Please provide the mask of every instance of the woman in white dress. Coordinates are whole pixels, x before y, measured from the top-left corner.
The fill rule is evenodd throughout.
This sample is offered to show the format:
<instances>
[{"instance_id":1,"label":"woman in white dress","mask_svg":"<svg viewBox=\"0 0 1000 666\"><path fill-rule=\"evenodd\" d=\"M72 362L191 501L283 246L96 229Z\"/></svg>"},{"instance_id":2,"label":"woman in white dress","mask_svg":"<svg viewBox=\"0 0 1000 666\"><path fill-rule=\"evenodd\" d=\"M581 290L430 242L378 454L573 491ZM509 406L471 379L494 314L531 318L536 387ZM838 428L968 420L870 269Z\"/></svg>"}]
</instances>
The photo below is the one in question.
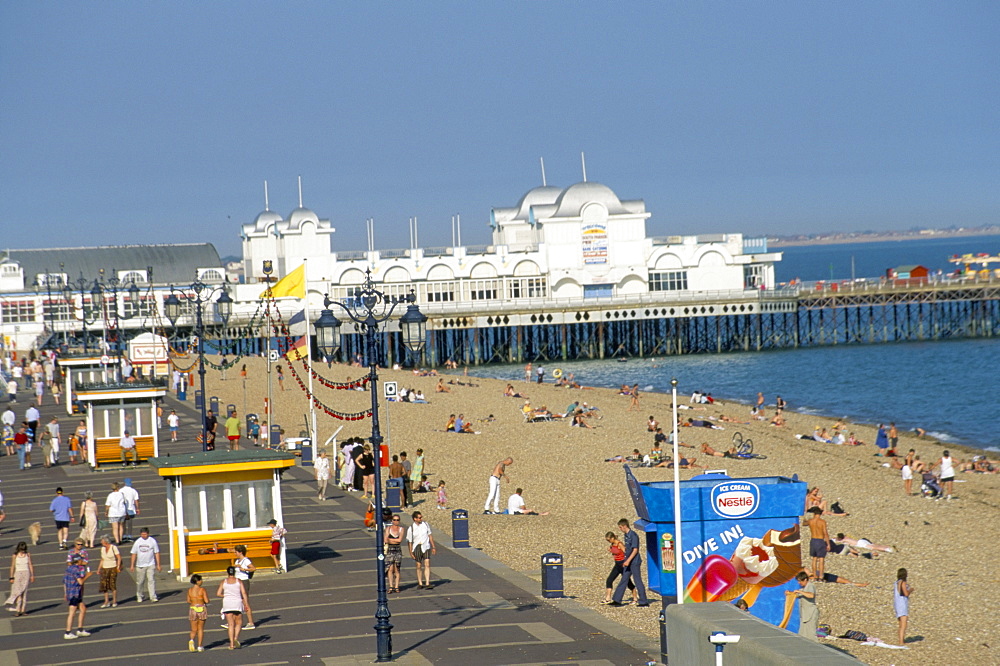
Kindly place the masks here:
<instances>
[{"instance_id":1,"label":"woman in white dress","mask_svg":"<svg viewBox=\"0 0 1000 666\"><path fill-rule=\"evenodd\" d=\"M330 460L327 456L326 451L321 451L314 464L315 477L317 482L318 492L317 497L321 500L325 500L327 485L331 475L331 471Z\"/></svg>"},{"instance_id":2,"label":"woman in white dress","mask_svg":"<svg viewBox=\"0 0 1000 666\"><path fill-rule=\"evenodd\" d=\"M235 568L231 566L227 568L227 577L221 582L216 595L223 599L222 606L222 611L226 618L230 645L228 649L237 649L241 647L238 639L242 626L241 618L243 611L247 604L246 593L241 581L235 577Z\"/></svg>"}]
</instances>

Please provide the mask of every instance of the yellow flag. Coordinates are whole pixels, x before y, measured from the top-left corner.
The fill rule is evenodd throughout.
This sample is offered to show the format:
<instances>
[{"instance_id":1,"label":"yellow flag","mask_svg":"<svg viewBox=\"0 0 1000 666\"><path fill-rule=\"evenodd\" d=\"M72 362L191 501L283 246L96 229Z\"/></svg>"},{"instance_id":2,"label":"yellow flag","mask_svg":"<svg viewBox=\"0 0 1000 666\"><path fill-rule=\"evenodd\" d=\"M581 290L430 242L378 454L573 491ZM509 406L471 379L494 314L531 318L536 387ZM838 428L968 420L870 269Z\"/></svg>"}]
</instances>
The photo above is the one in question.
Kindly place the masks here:
<instances>
[{"instance_id":1,"label":"yellow flag","mask_svg":"<svg viewBox=\"0 0 1000 666\"><path fill-rule=\"evenodd\" d=\"M305 298L305 264L303 264L277 282L274 286L264 292L262 296L266 297L269 291L272 298L292 297L301 298Z\"/></svg>"}]
</instances>

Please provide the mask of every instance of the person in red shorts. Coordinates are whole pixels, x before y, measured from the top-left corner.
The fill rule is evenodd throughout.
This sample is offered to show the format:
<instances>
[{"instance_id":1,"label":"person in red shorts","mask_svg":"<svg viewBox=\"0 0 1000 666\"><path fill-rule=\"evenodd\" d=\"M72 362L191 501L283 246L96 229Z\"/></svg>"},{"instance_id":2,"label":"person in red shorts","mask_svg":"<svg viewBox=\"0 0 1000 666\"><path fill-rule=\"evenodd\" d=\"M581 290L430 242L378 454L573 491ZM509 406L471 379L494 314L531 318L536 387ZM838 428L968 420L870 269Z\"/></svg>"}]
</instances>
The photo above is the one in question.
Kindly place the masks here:
<instances>
[{"instance_id":1,"label":"person in red shorts","mask_svg":"<svg viewBox=\"0 0 1000 666\"><path fill-rule=\"evenodd\" d=\"M230 450L238 450L240 447L240 442L243 424L239 418L236 410L234 408L225 423L227 437L230 443Z\"/></svg>"},{"instance_id":2,"label":"person in red shorts","mask_svg":"<svg viewBox=\"0 0 1000 666\"><path fill-rule=\"evenodd\" d=\"M282 544L282 540L287 533L287 530L277 524L276 520L272 518L267 524L272 527L271 543L271 554L275 567L275 572L279 574L285 573L281 565L280 557Z\"/></svg>"}]
</instances>

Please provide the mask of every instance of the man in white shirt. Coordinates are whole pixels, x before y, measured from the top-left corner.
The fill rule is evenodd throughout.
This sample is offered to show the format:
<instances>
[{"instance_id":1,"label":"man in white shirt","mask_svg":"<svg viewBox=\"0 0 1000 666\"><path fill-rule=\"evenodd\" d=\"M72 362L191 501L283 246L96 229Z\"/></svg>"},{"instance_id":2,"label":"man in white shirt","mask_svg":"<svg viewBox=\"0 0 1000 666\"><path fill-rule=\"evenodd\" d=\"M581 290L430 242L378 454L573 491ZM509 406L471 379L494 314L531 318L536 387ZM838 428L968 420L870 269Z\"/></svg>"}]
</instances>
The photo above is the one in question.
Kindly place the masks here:
<instances>
[{"instance_id":1,"label":"man in white shirt","mask_svg":"<svg viewBox=\"0 0 1000 666\"><path fill-rule=\"evenodd\" d=\"M514 494L511 495L508 500L508 514L513 515L521 514L524 515L548 515L549 512L544 512L540 514L537 512L529 509L525 506L522 494L523 494L523 488L517 488Z\"/></svg>"},{"instance_id":2,"label":"man in white shirt","mask_svg":"<svg viewBox=\"0 0 1000 666\"><path fill-rule=\"evenodd\" d=\"M28 422L29 429L34 435L32 442L33 444L37 444L40 435L39 430L40 411L32 404L26 411L24 420Z\"/></svg>"},{"instance_id":3,"label":"man in white shirt","mask_svg":"<svg viewBox=\"0 0 1000 666\"><path fill-rule=\"evenodd\" d=\"M133 519L139 512L139 494L132 486L132 479L126 478L123 485L120 490L125 502L126 510L126 515L123 527L123 541L132 541L133 537L131 533Z\"/></svg>"},{"instance_id":4,"label":"man in white shirt","mask_svg":"<svg viewBox=\"0 0 1000 666\"><path fill-rule=\"evenodd\" d=\"M419 589L433 589L430 584L431 564L430 559L431 555L436 554L436 549L429 524L425 523L421 511L414 511L412 517L414 522L407 531L406 539L409 544L410 553L415 562L416 574Z\"/></svg>"},{"instance_id":5,"label":"man in white shirt","mask_svg":"<svg viewBox=\"0 0 1000 666\"><path fill-rule=\"evenodd\" d=\"M130 571L137 572L136 579L137 601L140 604L143 600L142 592L145 583L148 588L149 597L154 603L159 600L156 594L155 586L154 565L157 572L161 571L159 548L156 540L149 536L149 529L144 527L140 533L140 538L134 542L131 551L131 560Z\"/></svg>"},{"instance_id":6,"label":"man in white shirt","mask_svg":"<svg viewBox=\"0 0 1000 666\"><path fill-rule=\"evenodd\" d=\"M15 422L16 418L15 412L8 406L6 410L3 413L1 421L3 425L13 426Z\"/></svg>"},{"instance_id":7,"label":"man in white shirt","mask_svg":"<svg viewBox=\"0 0 1000 666\"><path fill-rule=\"evenodd\" d=\"M127 467L127 457L131 457L131 463L134 468L137 464L137 456L136 443L135 438L131 436L129 431L125 430L121 438L119 443L121 454L122 467Z\"/></svg>"},{"instance_id":8,"label":"man in white shirt","mask_svg":"<svg viewBox=\"0 0 1000 666\"><path fill-rule=\"evenodd\" d=\"M118 483L113 483L112 487L112 491L108 496L105 503L108 520L112 527L113 536L116 545L121 545L123 533L123 526L127 513L127 505L124 496L120 490Z\"/></svg>"},{"instance_id":9,"label":"man in white shirt","mask_svg":"<svg viewBox=\"0 0 1000 666\"><path fill-rule=\"evenodd\" d=\"M170 430L171 434L171 441L177 441L177 436L179 425L179 418L177 415L175 410L171 410L171 411L167 418L168 426Z\"/></svg>"}]
</instances>

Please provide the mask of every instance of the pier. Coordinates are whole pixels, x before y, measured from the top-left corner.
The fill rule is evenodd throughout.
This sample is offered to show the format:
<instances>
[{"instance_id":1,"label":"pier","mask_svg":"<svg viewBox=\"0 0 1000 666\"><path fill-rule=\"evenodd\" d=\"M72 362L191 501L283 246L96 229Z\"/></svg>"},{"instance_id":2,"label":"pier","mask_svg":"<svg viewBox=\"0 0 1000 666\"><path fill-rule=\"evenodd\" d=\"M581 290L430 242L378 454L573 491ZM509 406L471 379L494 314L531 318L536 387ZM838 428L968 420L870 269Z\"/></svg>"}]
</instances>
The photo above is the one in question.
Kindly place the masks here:
<instances>
[{"instance_id":1,"label":"pier","mask_svg":"<svg viewBox=\"0 0 1000 666\"><path fill-rule=\"evenodd\" d=\"M520 304L515 309L503 302L422 306L430 318L425 363L435 367L451 360L462 365L657 356L748 351L845 344L871 344L909 341L991 337L1000 335L1000 279L942 281L897 281L871 280L841 283L809 283L774 291L704 292L668 300L661 294L644 294L628 301L603 302L599 299ZM403 358L399 342L389 333L386 350L388 362ZM345 352L351 355L362 351L358 336L346 335Z\"/></svg>"}]
</instances>

